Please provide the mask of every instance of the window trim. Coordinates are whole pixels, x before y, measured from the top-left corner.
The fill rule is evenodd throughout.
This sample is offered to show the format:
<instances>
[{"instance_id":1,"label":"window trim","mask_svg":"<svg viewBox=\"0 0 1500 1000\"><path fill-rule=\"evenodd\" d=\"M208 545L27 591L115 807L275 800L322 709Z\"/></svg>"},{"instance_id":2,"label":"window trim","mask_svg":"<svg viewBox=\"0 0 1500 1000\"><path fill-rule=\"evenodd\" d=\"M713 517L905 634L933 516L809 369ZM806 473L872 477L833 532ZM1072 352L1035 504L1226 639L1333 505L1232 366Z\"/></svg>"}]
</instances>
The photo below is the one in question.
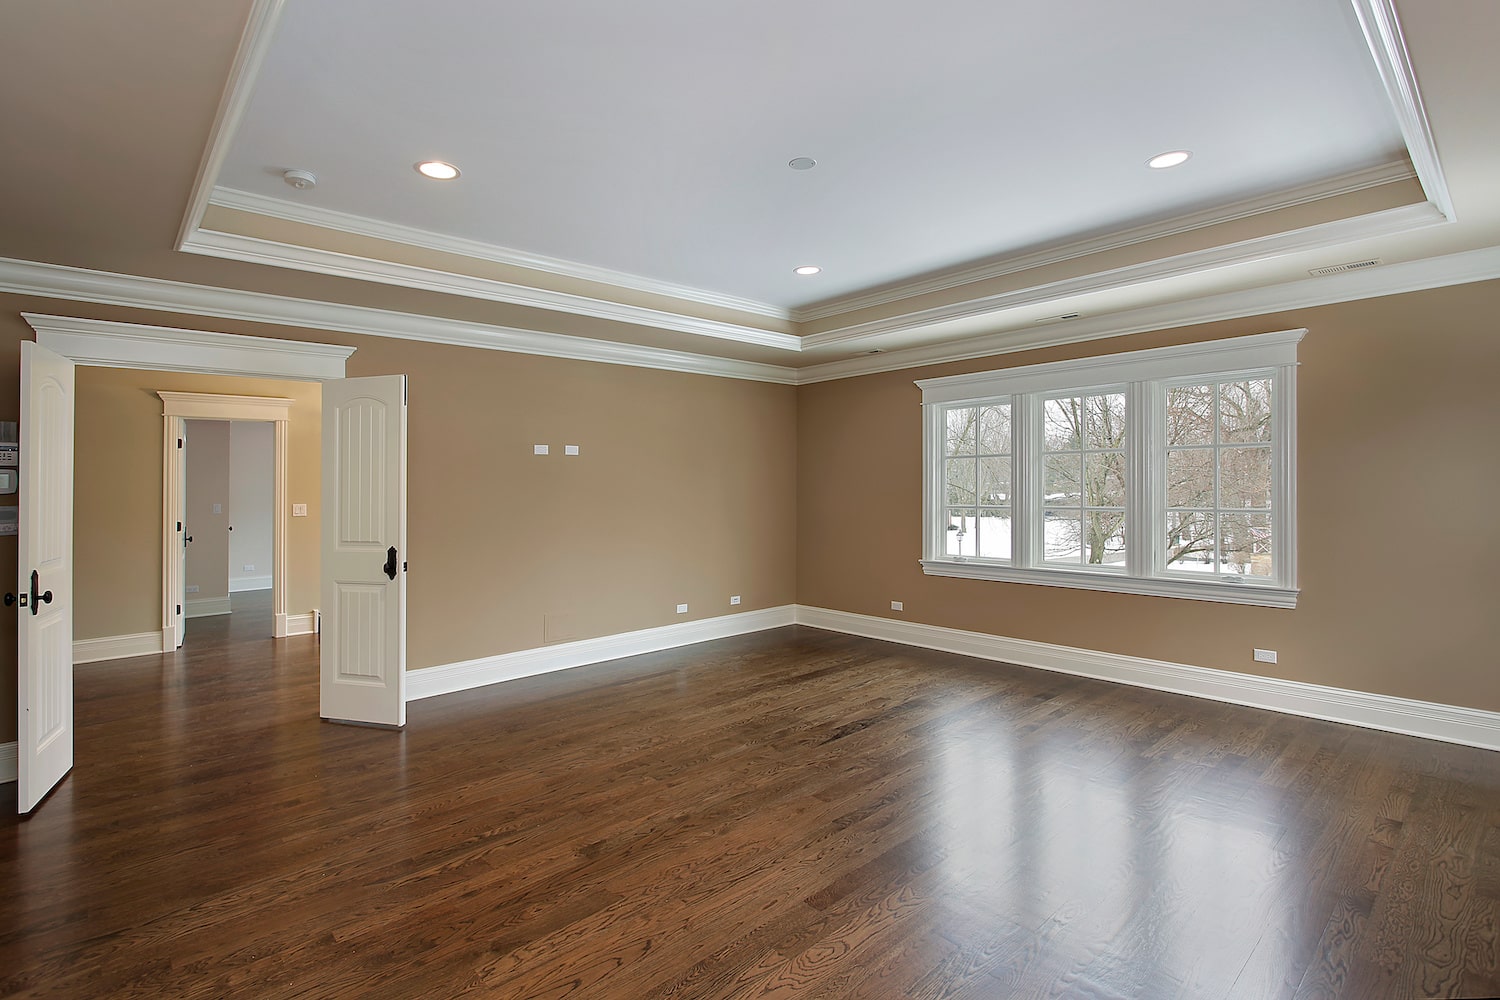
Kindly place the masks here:
<instances>
[{"instance_id":1,"label":"window trim","mask_svg":"<svg viewBox=\"0 0 1500 1000\"><path fill-rule=\"evenodd\" d=\"M1298 599L1296 537L1296 348L1308 331L1300 329L917 381L923 395L923 571L927 575L986 580L1284 608L1295 608ZM1165 529L1163 488L1166 456L1162 415L1166 383L1199 377L1217 380L1248 376L1273 378L1272 415L1272 577L1264 583L1234 578L1197 579L1166 568L1163 544ZM1041 464L1039 430L1043 397L1059 393L1080 394L1123 386L1127 396L1127 435L1126 561L1124 570L1069 568L1046 562L1039 535L1042 505L1037 497ZM1005 402L1012 406L1012 556L1009 561L945 555L943 469L946 429L942 414L949 408Z\"/></svg>"}]
</instances>

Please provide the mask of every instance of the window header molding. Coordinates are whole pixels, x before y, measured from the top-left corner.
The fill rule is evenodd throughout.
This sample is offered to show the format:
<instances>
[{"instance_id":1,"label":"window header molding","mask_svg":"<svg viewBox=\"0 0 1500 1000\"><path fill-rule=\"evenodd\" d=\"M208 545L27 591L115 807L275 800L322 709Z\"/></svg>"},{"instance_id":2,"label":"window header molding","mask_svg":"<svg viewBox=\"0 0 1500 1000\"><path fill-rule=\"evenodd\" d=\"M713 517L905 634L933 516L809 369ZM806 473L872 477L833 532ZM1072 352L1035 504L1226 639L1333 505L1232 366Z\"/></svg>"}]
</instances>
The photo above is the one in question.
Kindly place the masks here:
<instances>
[{"instance_id":1,"label":"window header molding","mask_svg":"<svg viewBox=\"0 0 1500 1000\"><path fill-rule=\"evenodd\" d=\"M1296 347L1306 334L1306 329L1289 330L996 370L920 380L915 383L923 392L922 404L955 402L1058 389L1072 389L1095 384L1112 384L1271 368L1296 364Z\"/></svg>"}]
</instances>

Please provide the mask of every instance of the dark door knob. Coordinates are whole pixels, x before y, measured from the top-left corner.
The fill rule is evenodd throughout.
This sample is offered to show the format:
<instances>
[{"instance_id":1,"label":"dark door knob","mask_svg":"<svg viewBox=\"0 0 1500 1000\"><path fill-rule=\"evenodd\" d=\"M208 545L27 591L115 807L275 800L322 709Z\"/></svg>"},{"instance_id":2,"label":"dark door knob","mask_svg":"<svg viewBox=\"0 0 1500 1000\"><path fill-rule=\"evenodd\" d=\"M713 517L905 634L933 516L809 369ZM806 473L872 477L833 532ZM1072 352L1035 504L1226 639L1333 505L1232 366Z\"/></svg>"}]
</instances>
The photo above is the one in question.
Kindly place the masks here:
<instances>
[{"instance_id":1,"label":"dark door knob","mask_svg":"<svg viewBox=\"0 0 1500 1000\"><path fill-rule=\"evenodd\" d=\"M38 614L40 604L45 603L50 604L54 598L50 589L43 593L37 593L40 585L39 571L33 570L31 576L30 596L31 600L31 611L34 616Z\"/></svg>"},{"instance_id":2,"label":"dark door knob","mask_svg":"<svg viewBox=\"0 0 1500 1000\"><path fill-rule=\"evenodd\" d=\"M389 579L394 580L397 573L397 549L391 546L388 550L387 559L383 569Z\"/></svg>"},{"instance_id":3,"label":"dark door knob","mask_svg":"<svg viewBox=\"0 0 1500 1000\"><path fill-rule=\"evenodd\" d=\"M13 606L16 602L16 596L12 593L6 593L4 596L4 604L7 608Z\"/></svg>"}]
</instances>

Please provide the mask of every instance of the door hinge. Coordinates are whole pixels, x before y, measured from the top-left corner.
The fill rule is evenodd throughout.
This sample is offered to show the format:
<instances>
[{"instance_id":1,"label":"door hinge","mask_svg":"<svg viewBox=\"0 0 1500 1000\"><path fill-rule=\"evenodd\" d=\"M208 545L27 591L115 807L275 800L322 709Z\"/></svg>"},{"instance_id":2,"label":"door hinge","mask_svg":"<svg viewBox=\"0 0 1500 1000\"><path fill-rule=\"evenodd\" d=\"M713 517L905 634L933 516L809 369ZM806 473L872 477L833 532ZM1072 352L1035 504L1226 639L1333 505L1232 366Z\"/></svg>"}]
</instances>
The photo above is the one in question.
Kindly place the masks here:
<instances>
[{"instance_id":1,"label":"door hinge","mask_svg":"<svg viewBox=\"0 0 1500 1000\"><path fill-rule=\"evenodd\" d=\"M177 445L178 449L182 449L184 445L184 442L182 438L177 438Z\"/></svg>"},{"instance_id":2,"label":"door hinge","mask_svg":"<svg viewBox=\"0 0 1500 1000\"><path fill-rule=\"evenodd\" d=\"M182 607L179 603L176 607L176 614L181 616L182 612Z\"/></svg>"},{"instance_id":3,"label":"door hinge","mask_svg":"<svg viewBox=\"0 0 1500 1000\"><path fill-rule=\"evenodd\" d=\"M176 524L176 530L180 533L183 529L183 525L181 521L177 521Z\"/></svg>"}]
</instances>

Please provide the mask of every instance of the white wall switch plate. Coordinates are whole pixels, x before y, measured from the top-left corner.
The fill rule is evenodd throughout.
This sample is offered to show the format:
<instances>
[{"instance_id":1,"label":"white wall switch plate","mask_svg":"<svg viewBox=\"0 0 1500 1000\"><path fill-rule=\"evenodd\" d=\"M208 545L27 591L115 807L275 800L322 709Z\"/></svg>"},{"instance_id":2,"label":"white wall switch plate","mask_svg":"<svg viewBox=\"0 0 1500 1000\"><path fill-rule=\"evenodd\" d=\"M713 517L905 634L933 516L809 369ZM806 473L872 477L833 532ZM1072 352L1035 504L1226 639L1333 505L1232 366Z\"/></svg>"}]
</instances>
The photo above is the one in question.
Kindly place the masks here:
<instances>
[{"instance_id":1,"label":"white wall switch plate","mask_svg":"<svg viewBox=\"0 0 1500 1000\"><path fill-rule=\"evenodd\" d=\"M731 597L729 602L731 606L737 606L741 604L741 597L738 595L731 596Z\"/></svg>"},{"instance_id":2,"label":"white wall switch plate","mask_svg":"<svg viewBox=\"0 0 1500 1000\"><path fill-rule=\"evenodd\" d=\"M549 446L545 444L535 444L533 447L533 451L534 455L549 455Z\"/></svg>"},{"instance_id":3,"label":"white wall switch plate","mask_svg":"<svg viewBox=\"0 0 1500 1000\"><path fill-rule=\"evenodd\" d=\"M222 514L223 508L221 503L214 503L212 506L212 513L217 515L218 514Z\"/></svg>"},{"instance_id":4,"label":"white wall switch plate","mask_svg":"<svg viewBox=\"0 0 1500 1000\"><path fill-rule=\"evenodd\" d=\"M565 445L565 456L576 456L580 454L580 445Z\"/></svg>"},{"instance_id":5,"label":"white wall switch plate","mask_svg":"<svg viewBox=\"0 0 1500 1000\"><path fill-rule=\"evenodd\" d=\"M200 585L186 585L185 589L186 593L200 593Z\"/></svg>"},{"instance_id":6,"label":"white wall switch plate","mask_svg":"<svg viewBox=\"0 0 1500 1000\"><path fill-rule=\"evenodd\" d=\"M892 601L890 604L891 610L898 611L904 610L904 602L898 601Z\"/></svg>"},{"instance_id":7,"label":"white wall switch plate","mask_svg":"<svg viewBox=\"0 0 1500 1000\"><path fill-rule=\"evenodd\" d=\"M688 604L676 604L676 613L683 614L688 612Z\"/></svg>"},{"instance_id":8,"label":"white wall switch plate","mask_svg":"<svg viewBox=\"0 0 1500 1000\"><path fill-rule=\"evenodd\" d=\"M303 503L294 503L292 506L292 516L297 517L305 517L308 513L307 504Z\"/></svg>"},{"instance_id":9,"label":"white wall switch plate","mask_svg":"<svg viewBox=\"0 0 1500 1000\"><path fill-rule=\"evenodd\" d=\"M242 572L249 573L255 571L255 564L242 564Z\"/></svg>"},{"instance_id":10,"label":"white wall switch plate","mask_svg":"<svg viewBox=\"0 0 1500 1000\"><path fill-rule=\"evenodd\" d=\"M1254 660L1258 662L1273 663L1277 663L1277 652L1273 650L1255 648L1254 651Z\"/></svg>"}]
</instances>

